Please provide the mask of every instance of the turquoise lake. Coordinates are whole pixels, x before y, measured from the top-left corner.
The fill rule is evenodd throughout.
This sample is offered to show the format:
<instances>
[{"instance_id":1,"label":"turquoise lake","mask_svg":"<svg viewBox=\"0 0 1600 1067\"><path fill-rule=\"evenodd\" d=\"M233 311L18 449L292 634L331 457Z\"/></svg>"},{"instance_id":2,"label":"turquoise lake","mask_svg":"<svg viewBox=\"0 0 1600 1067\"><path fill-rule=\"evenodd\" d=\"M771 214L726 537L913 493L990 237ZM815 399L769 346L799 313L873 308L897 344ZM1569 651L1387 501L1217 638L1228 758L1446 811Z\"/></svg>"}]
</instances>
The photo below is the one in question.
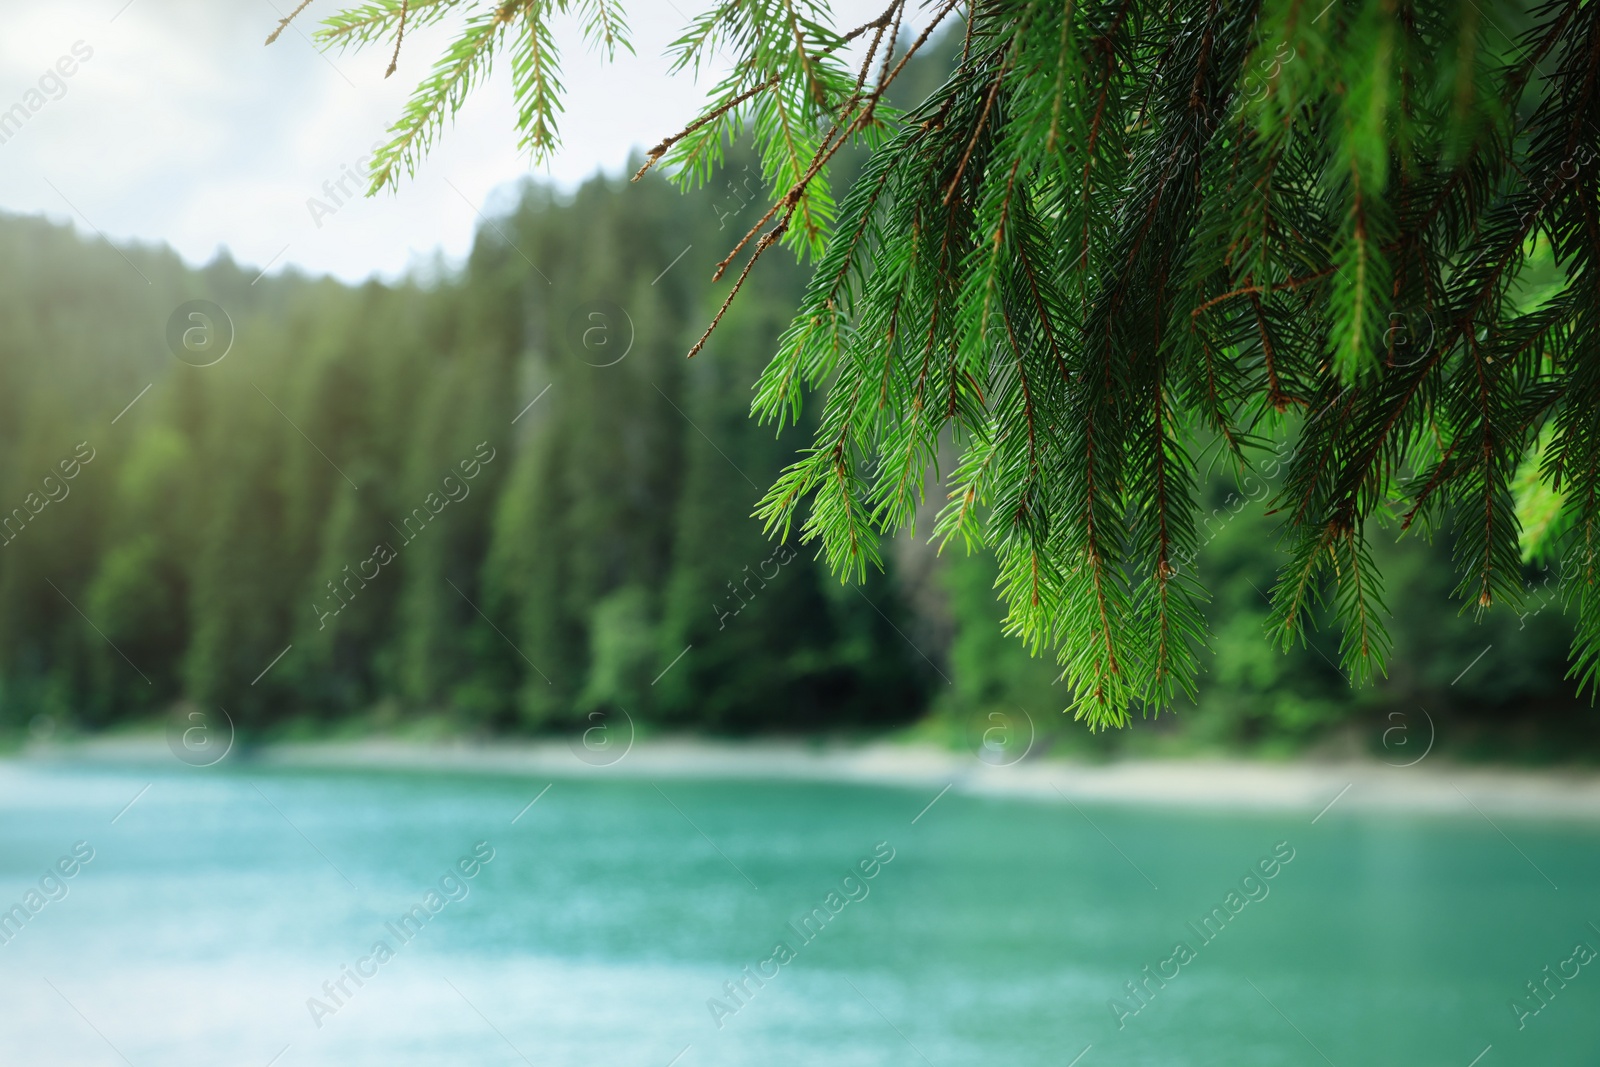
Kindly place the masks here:
<instances>
[{"instance_id":1,"label":"turquoise lake","mask_svg":"<svg viewBox=\"0 0 1600 1067\"><path fill-rule=\"evenodd\" d=\"M19 907L0 939L0 1063L22 1065L532 1065L667 1067L762 1064L1248 1067L1255 1065L1592 1065L1600 1062L1600 966L1577 947L1600 949L1600 824L1333 809L1326 817L1034 802L905 789L809 783L286 771L238 765L176 773L137 768L24 762L0 764L0 909Z\"/></svg>"}]
</instances>

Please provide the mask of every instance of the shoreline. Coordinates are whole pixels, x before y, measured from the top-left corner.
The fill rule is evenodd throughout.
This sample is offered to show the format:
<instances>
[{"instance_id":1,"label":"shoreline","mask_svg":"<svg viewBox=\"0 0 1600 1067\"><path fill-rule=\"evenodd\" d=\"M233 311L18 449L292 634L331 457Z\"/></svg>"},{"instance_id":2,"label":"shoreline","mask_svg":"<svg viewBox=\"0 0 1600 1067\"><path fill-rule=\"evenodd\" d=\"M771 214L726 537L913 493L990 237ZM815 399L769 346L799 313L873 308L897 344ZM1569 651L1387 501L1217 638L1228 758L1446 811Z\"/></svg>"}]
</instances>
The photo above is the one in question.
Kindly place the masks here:
<instances>
[{"instance_id":1,"label":"shoreline","mask_svg":"<svg viewBox=\"0 0 1600 1067\"><path fill-rule=\"evenodd\" d=\"M1007 766L986 765L973 754L926 745L878 741L855 744L768 740L739 742L687 737L663 737L636 741L623 754L586 752L576 741L420 741L386 738L271 743L230 755L224 766L328 770L379 770L565 778L784 780L890 787L1039 801L1267 812L1389 811L1393 813L1561 818L1600 821L1600 772L1453 765L1437 758L1404 768L1370 760L1264 762L1222 758L1134 759L1096 763L1036 757ZM180 766L161 736L93 737L60 744L38 744L0 758L0 774L9 768L58 764Z\"/></svg>"}]
</instances>

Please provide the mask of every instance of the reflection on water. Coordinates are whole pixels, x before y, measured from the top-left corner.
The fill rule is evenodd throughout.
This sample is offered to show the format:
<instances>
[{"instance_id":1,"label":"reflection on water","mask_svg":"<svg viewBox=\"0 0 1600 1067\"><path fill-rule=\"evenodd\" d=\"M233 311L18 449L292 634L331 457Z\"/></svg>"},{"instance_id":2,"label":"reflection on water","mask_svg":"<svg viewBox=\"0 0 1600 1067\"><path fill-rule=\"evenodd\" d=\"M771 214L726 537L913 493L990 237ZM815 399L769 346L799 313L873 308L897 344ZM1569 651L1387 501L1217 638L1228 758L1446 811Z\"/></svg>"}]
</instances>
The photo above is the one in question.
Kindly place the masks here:
<instances>
[{"instance_id":1,"label":"reflection on water","mask_svg":"<svg viewBox=\"0 0 1600 1067\"><path fill-rule=\"evenodd\" d=\"M1339 812L1322 819L1050 804L946 795L929 809L925 792L802 783L556 780L404 774L296 773L214 768L184 772L0 763L0 1018L0 1060L7 1064L258 1065L580 1065L889 1064L1146 1065L1467 1064L1492 1044L1482 1064L1592 1064L1600 1041L1600 976L1575 945L1600 946L1600 831L1592 825Z\"/></svg>"}]
</instances>

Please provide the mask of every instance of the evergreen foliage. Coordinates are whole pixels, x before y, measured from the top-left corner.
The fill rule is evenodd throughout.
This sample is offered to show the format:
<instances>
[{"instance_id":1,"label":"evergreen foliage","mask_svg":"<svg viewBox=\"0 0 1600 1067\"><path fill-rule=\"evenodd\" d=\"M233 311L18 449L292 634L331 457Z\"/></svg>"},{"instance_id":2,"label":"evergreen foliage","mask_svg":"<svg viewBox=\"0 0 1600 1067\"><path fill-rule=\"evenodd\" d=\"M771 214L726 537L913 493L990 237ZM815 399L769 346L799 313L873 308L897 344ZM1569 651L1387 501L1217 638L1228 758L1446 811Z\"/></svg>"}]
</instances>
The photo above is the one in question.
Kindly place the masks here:
<instances>
[{"instance_id":1,"label":"evergreen foliage","mask_svg":"<svg viewBox=\"0 0 1600 1067\"><path fill-rule=\"evenodd\" d=\"M891 575L857 595L793 545L769 544L749 515L751 499L795 454L746 418L749 388L803 287L796 264L762 281L699 365L681 359L715 301L701 272L666 267L691 243L690 261L737 221L728 196L680 196L665 183L596 178L568 198L531 183L479 236L468 262L432 281L350 286L293 273L259 278L223 257L196 271L165 250L106 247L37 220L0 217L0 311L11 326L0 345L0 589L0 737L34 722L97 726L164 715L175 703L222 709L251 733L367 715L395 723L433 716L467 730L558 730L587 724L588 713L626 711L636 722L727 731L844 729L907 722L925 707L930 668L894 627L906 613ZM175 307L197 297L222 305L236 327L233 350L213 366L193 367L169 353L164 328ZM599 299L632 316L633 349L613 363L574 345L568 324ZM786 562L752 577L778 548Z\"/></svg>"},{"instance_id":2,"label":"evergreen foliage","mask_svg":"<svg viewBox=\"0 0 1600 1067\"><path fill-rule=\"evenodd\" d=\"M899 33L907 0L854 29L837 28L821 0L722 0L695 19L674 47L678 67L698 70L715 48L734 57L699 118L649 153L688 188L703 182L736 134L753 135L773 205L718 268L747 253L724 312L758 258L780 239L817 257L807 295L761 378L754 413L780 426L798 421L813 441L775 481L759 514L780 537L797 521L835 572L858 579L881 560L876 535L914 528L929 471L938 470L949 498L931 532L996 552L1008 630L1057 657L1078 716L1100 728L1197 692L1208 594L1193 565L1208 452L1244 473L1282 440L1295 441L1294 457L1271 498L1287 557L1272 586L1268 632L1286 648L1302 642L1325 607L1339 631L1342 672L1361 683L1383 671L1390 645L1377 527L1453 531L1455 594L1469 612L1520 600L1526 556L1563 560L1562 594L1577 620L1570 665L1581 691L1600 692L1600 366L1595 357L1600 222L1600 7L1555 0L1530 8L1437 0L1176 0L941 0L914 41ZM571 8L606 49L627 39L610 3L376 0L325 22L323 40L357 45L395 39L407 18L464 16L465 30L422 84L381 157L374 188L397 182L503 46L512 56L525 146L552 151L559 98L551 20ZM950 77L899 112L883 96L939 25L966 16ZM862 144L867 159L836 203L827 170L845 144ZM954 463L938 464L943 440L954 441ZM820 415L805 399L825 391Z\"/></svg>"},{"instance_id":3,"label":"evergreen foliage","mask_svg":"<svg viewBox=\"0 0 1600 1067\"><path fill-rule=\"evenodd\" d=\"M839 585L803 545L768 540L748 514L759 490L795 458L792 446L747 417L749 391L803 291L804 269L785 255L763 266L700 359L680 358L721 296L684 266L737 223L744 159L686 202L662 183L596 180L568 199L534 186L483 230L470 263L429 283L353 287L289 276L261 278L224 260L190 271L166 253L89 243L34 220L0 219L0 313L13 328L0 342L0 488L10 521L0 539L0 744L33 723L102 726L219 705L252 733L442 723L459 730L561 730L591 725L590 713L626 709L640 726L723 731L879 728L926 715L922 730L970 745L998 722L1033 725L1039 742L1086 754L1246 747L1281 753L1354 732L1372 744L1405 736L1425 744L1424 707L1458 751L1549 759L1595 750L1593 718L1560 680L1571 627L1559 599L1573 562L1534 561L1521 615L1498 607L1482 623L1440 612L1452 587L1449 543L1375 546L1375 557L1392 583L1394 657L1382 685L1352 693L1327 632L1283 656L1259 639L1275 565L1265 501L1287 472L1290 441L1241 483L1220 469L1201 486L1195 567L1213 591L1216 634L1195 705L1146 729L1093 736L1048 714L1064 698L1052 664L1003 634L992 553L934 555L922 541L899 538L863 587ZM167 352L162 327L175 304L199 296L225 304L237 321L236 349L213 367L189 367ZM612 367L574 353L564 323L596 293L631 308L639 328L635 351ZM413 510L484 440L495 457L418 535ZM365 587L350 577L383 541L398 552ZM82 442L93 456L71 480L41 483ZM692 242L693 252L651 287L660 269ZM82 284L81 302L55 300Z\"/></svg>"}]
</instances>

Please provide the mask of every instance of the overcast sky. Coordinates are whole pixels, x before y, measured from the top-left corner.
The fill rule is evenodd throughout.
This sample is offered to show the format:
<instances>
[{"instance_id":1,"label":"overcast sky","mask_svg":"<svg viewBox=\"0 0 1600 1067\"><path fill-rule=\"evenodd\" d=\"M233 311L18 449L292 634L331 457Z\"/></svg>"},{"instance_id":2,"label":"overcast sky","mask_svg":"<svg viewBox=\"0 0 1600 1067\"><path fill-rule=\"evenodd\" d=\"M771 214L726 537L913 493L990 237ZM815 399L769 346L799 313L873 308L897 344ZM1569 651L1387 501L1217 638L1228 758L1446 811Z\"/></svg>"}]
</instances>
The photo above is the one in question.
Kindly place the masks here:
<instances>
[{"instance_id":1,"label":"overcast sky","mask_svg":"<svg viewBox=\"0 0 1600 1067\"><path fill-rule=\"evenodd\" d=\"M708 0L631 0L626 4L638 54L608 66L585 48L576 24L561 34L568 97L559 156L538 170L517 150L507 64L475 95L422 169L399 192L347 204L315 221L306 201L370 150L441 48L445 26L408 35L398 72L385 81L388 49L320 55L307 38L318 20L345 5L345 0L317 0L271 48L262 41L296 0L96 0L80 3L0 0L0 114L19 103L40 107L0 146L0 211L44 215L114 239L167 242L192 264L206 262L225 246L240 263L278 271L288 264L354 281L375 273L392 277L439 249L455 260L469 248L478 210L495 203L493 190L533 173L569 188L600 169L616 172L633 149L653 144L691 119L707 85L666 74L665 47ZM839 23L847 28L876 15L884 0L838 0Z\"/></svg>"}]
</instances>

